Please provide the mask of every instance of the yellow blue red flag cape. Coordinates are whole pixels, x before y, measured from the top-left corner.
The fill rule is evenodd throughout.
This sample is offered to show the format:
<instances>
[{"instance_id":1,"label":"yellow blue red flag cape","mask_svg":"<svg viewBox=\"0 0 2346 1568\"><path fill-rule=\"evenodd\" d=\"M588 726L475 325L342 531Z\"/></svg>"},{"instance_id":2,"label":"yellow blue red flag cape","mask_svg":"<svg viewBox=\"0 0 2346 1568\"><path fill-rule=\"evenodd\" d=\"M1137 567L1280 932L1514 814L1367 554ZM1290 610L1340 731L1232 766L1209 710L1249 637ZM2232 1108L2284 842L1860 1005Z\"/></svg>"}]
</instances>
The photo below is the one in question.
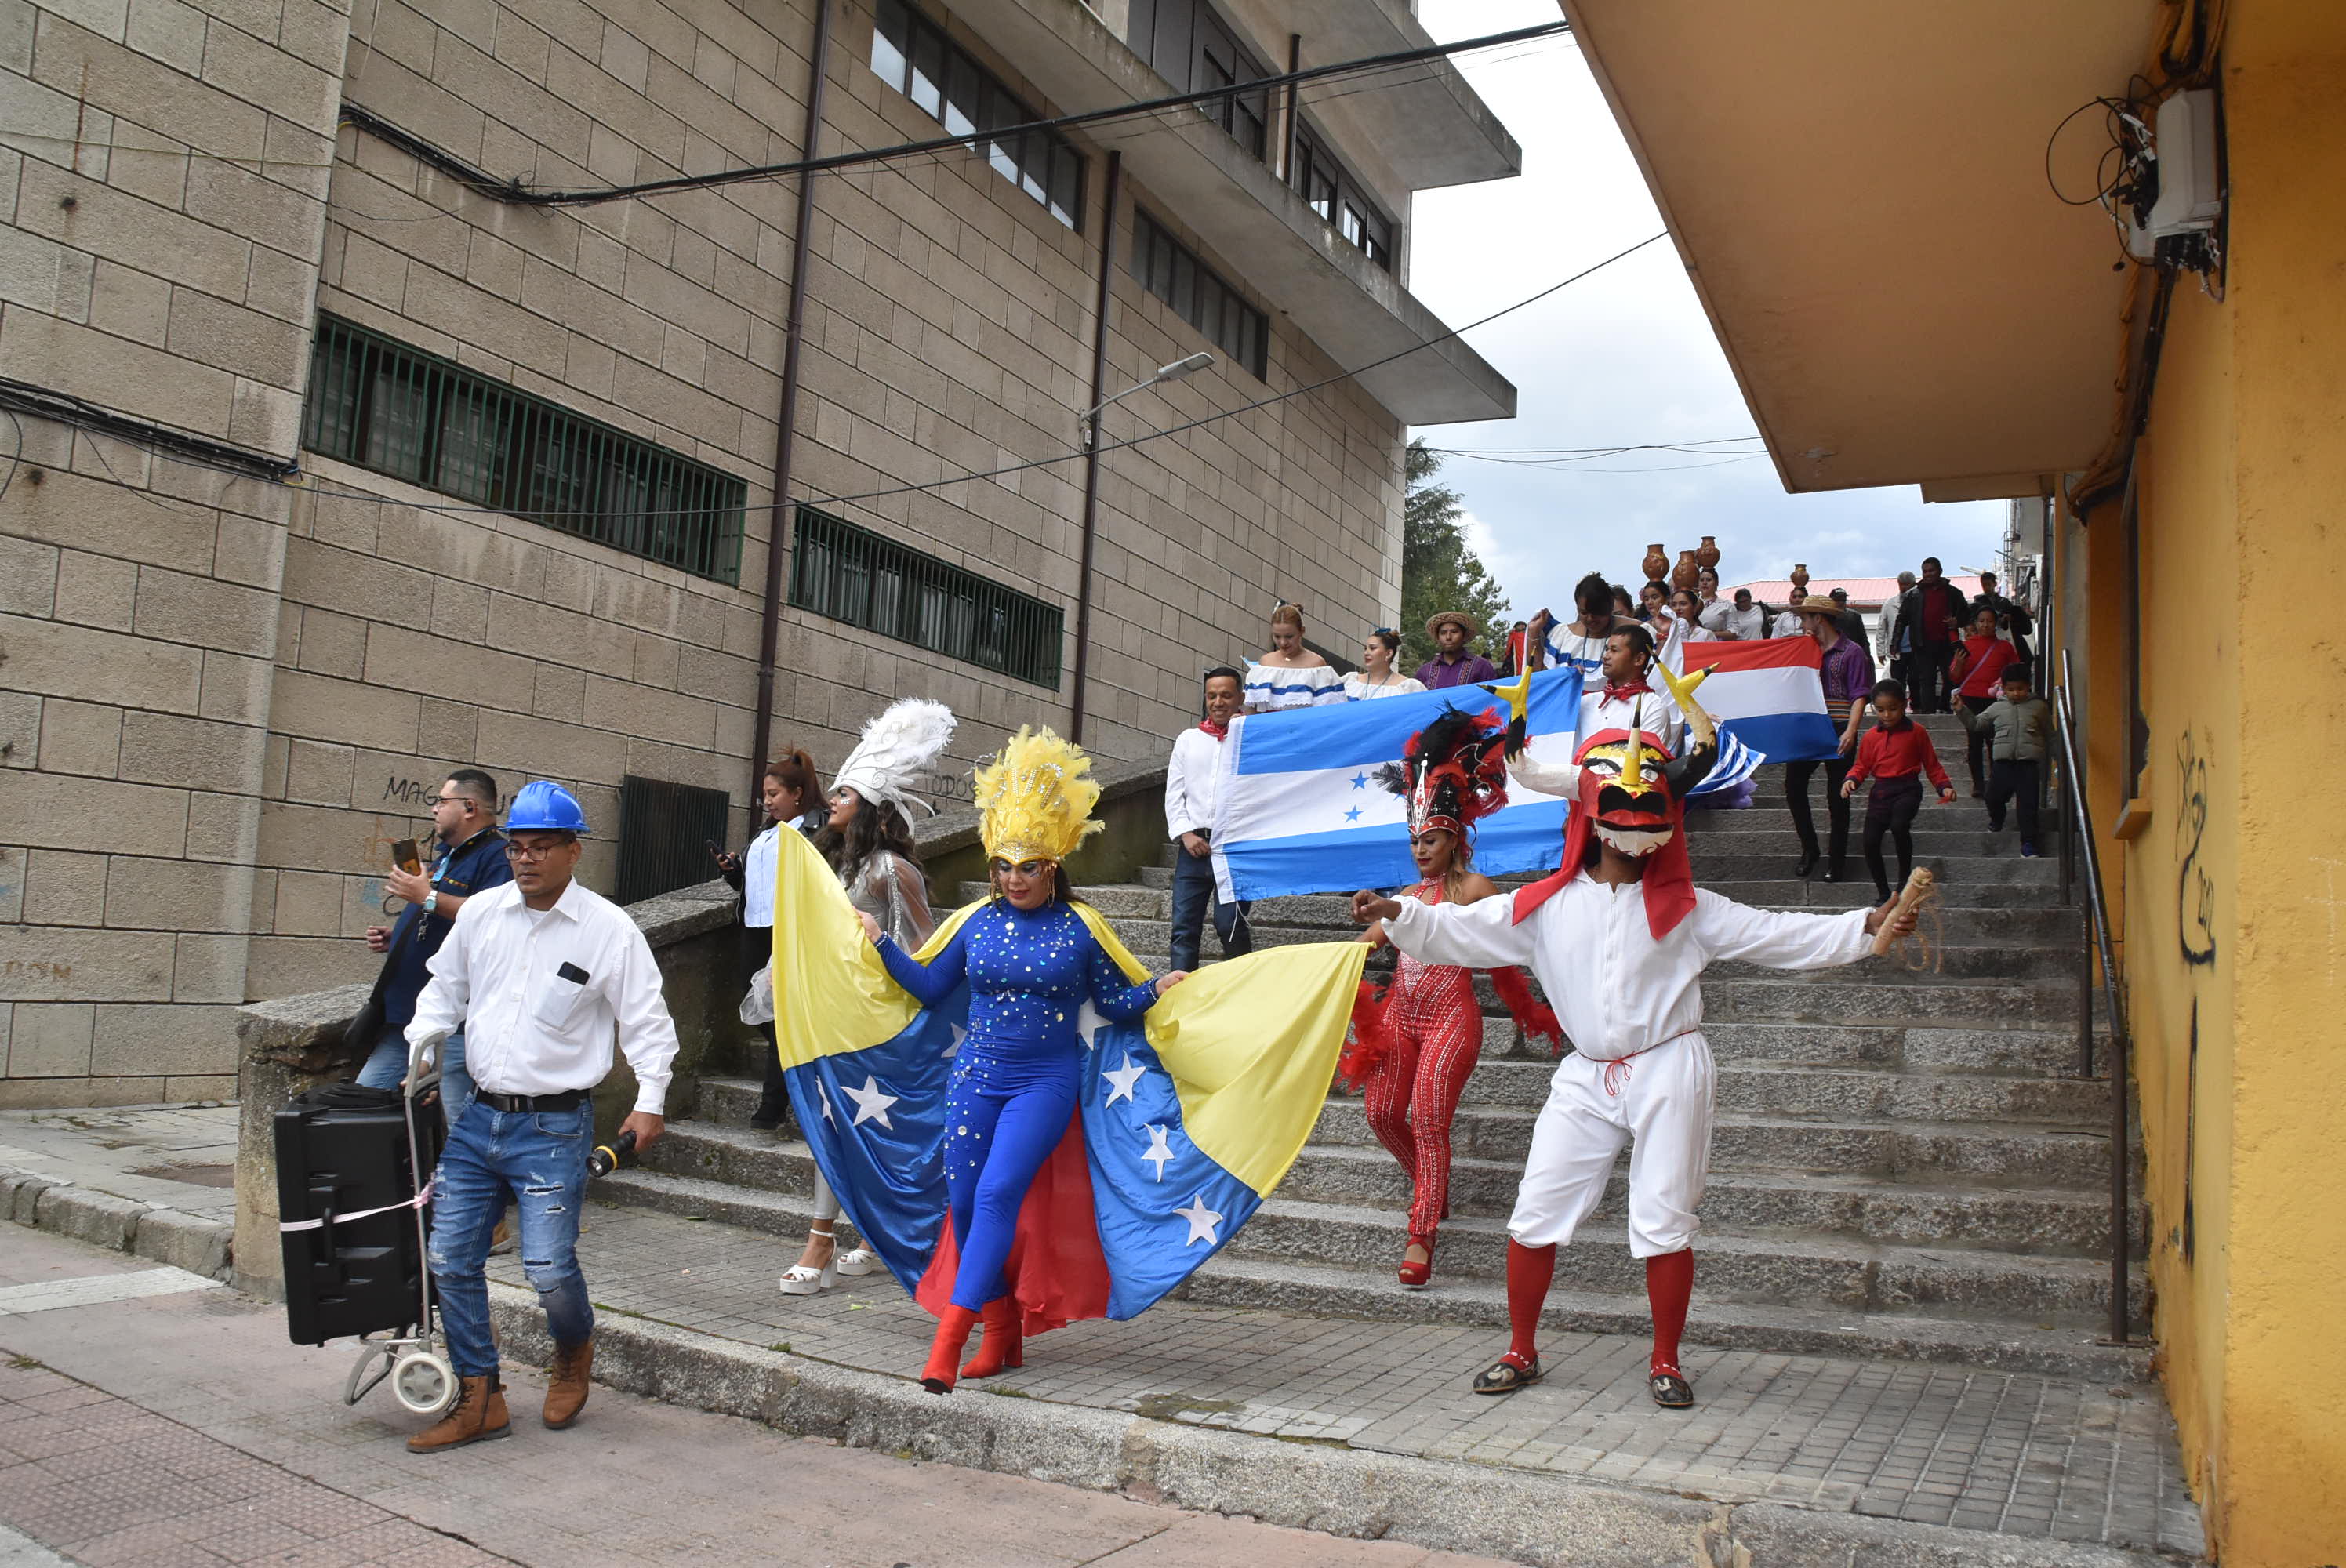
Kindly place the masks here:
<instances>
[{"instance_id":1,"label":"yellow blue red flag cape","mask_svg":"<svg viewBox=\"0 0 2346 1568\"><path fill-rule=\"evenodd\" d=\"M1300 1153L1322 1108L1368 950L1363 943L1284 946L1211 967L1166 993L1141 1022L1112 1023L1085 1008L1079 1101L1065 1139L1029 1189L1007 1273L1029 1332L1086 1317L1132 1318L1176 1287L1244 1226ZM772 977L778 1050L796 1115L814 1159L860 1233L900 1281L933 1310L944 1305L954 1265L943 1156L943 1113L952 1057L966 1028L967 987L936 1008L922 1009L888 977L833 872L799 834L780 835ZM1131 982L1148 975L1096 911L1078 903L1083 919ZM981 904L944 921L918 956L928 959Z\"/></svg>"}]
</instances>

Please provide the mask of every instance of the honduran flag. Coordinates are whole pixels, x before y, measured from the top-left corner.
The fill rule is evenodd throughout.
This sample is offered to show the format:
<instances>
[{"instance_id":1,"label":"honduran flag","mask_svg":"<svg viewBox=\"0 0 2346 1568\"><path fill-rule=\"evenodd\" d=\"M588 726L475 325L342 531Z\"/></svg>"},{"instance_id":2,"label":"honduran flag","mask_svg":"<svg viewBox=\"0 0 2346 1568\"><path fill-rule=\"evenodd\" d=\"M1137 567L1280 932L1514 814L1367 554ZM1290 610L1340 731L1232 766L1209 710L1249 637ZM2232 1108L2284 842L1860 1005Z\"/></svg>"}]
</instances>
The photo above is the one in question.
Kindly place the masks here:
<instances>
[{"instance_id":1,"label":"honduran flag","mask_svg":"<svg viewBox=\"0 0 2346 1568\"><path fill-rule=\"evenodd\" d=\"M1418 880L1410 850L1404 802L1377 781L1378 769L1402 758L1408 740L1448 708L1508 718L1507 703L1483 686L1464 687L1351 704L1247 715L1235 719L1220 752L1222 793L1210 840L1220 897L1241 900L1403 885ZM1559 860L1566 802L1510 782L1508 804L1474 825L1474 868L1489 876L1552 869ZM1533 675L1526 716L1531 756L1566 764L1573 759L1583 680L1577 669L1559 668Z\"/></svg>"},{"instance_id":2,"label":"honduran flag","mask_svg":"<svg viewBox=\"0 0 2346 1568\"><path fill-rule=\"evenodd\" d=\"M1683 676L1706 667L1711 672L1693 697L1718 722L1723 758L1729 737L1770 763L1829 759L1838 755L1838 737L1825 709L1821 683L1821 652L1814 639L1804 636L1750 641L1673 642L1664 654Z\"/></svg>"},{"instance_id":3,"label":"honduran flag","mask_svg":"<svg viewBox=\"0 0 2346 1568\"><path fill-rule=\"evenodd\" d=\"M1300 1154L1322 1108L1368 951L1359 942L1290 945L1207 968L1164 994L1141 1021L1114 1023L1083 1008L1079 1104L1059 1145L1028 1188L1006 1274L1028 1333L1090 1317L1131 1318L1158 1299L1233 1237ZM814 1160L862 1237L903 1287L934 1312L948 1304L957 1254L944 1178L943 1112L953 1057L967 1031L968 987L934 1009L919 1008L888 976L834 874L801 834L780 835L772 975L777 1046L797 1120ZM1075 909L1131 983L1148 978L1104 919L1083 904ZM950 915L916 956L930 959L983 904Z\"/></svg>"}]
</instances>

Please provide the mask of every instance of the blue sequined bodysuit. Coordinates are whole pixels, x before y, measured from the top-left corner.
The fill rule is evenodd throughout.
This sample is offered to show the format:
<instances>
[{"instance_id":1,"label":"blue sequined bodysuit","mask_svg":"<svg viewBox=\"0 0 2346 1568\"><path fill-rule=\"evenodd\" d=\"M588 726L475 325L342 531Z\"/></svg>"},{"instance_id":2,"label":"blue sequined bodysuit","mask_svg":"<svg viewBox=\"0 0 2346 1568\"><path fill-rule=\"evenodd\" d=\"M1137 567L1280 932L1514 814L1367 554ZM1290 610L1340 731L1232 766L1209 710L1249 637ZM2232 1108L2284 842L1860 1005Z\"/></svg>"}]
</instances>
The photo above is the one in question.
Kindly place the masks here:
<instances>
[{"instance_id":1,"label":"blue sequined bodysuit","mask_svg":"<svg viewBox=\"0 0 2346 1568\"><path fill-rule=\"evenodd\" d=\"M997 900L966 919L944 948L924 964L887 939L877 949L895 983L923 1005L940 1004L965 980L971 988L967 1034L954 1061L946 1098L945 1173L958 1256L953 1301L974 1311L1005 1293L1003 1273L1028 1185L1066 1131L1075 1112L1083 1050L1076 1020L1086 1000L1108 1020L1137 1019L1156 1001L1153 982L1132 985L1074 909L1056 903L1026 912Z\"/></svg>"}]
</instances>

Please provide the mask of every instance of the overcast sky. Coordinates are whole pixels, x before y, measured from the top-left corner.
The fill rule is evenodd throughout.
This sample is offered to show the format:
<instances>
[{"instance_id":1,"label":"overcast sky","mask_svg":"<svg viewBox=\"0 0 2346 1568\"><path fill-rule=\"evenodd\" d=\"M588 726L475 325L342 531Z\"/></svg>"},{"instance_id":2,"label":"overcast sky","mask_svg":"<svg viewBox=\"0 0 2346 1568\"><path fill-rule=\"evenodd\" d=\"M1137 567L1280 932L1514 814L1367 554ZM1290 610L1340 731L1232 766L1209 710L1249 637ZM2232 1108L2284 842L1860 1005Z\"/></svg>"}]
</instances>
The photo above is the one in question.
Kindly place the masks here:
<instances>
[{"instance_id":1,"label":"overcast sky","mask_svg":"<svg viewBox=\"0 0 2346 1568\"><path fill-rule=\"evenodd\" d=\"M1452 456L1440 476L1464 497L1482 555L1522 617L1545 602L1568 615L1571 584L1588 569L1635 587L1646 544L1660 540L1672 554L1717 535L1726 583L1781 576L1800 561L1818 577L1889 575L1933 553L1948 566L1987 565L2003 531L2003 503L1926 505L1914 486L1788 496L1766 456L1729 461L1678 453L1635 453L1550 467ZM1459 68L1522 145L1524 175L1514 179L1422 193L1415 199L1410 289L1445 321L1458 325L1522 299L1663 229L1659 216L1597 87L1568 38L1464 56ZM1520 390L1515 421L1430 427L1422 432L1436 448L1576 448L1752 436L1757 430L1675 250L1666 239L1466 338ZM1420 18L1437 40L1480 36L1557 19L1556 0L1420 0ZM1756 440L1723 449L1757 452Z\"/></svg>"}]
</instances>

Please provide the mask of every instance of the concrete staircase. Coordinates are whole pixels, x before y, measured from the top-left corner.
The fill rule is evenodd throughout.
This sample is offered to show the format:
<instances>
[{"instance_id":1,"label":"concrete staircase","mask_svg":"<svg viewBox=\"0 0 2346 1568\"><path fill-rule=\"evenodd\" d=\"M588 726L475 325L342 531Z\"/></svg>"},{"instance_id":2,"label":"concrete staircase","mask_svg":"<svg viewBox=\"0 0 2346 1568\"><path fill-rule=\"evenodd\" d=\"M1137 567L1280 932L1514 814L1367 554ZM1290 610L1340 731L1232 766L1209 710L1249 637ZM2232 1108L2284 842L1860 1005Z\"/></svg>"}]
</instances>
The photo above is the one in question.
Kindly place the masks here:
<instances>
[{"instance_id":1,"label":"concrete staircase","mask_svg":"<svg viewBox=\"0 0 2346 1568\"><path fill-rule=\"evenodd\" d=\"M2078 920L2059 903L2057 840L2048 832L2039 858L2022 859L2015 831L1993 836L1962 772L1962 733L1951 718L1926 719L1959 787L1958 805L1923 807L1916 854L1941 877L1940 969L1919 973L1895 955L1841 970L1790 975L1737 963L1714 965L1706 981L1707 1031L1719 1063L1719 1116L1689 1340L1723 1348L1943 1362L2111 1380L2147 1376L2147 1352L2098 1345L2108 1306L2107 1082L2075 1077ZM1402 1171L1372 1139L1358 1099L1331 1095L1311 1143L1261 1213L1186 1288L1191 1300L1329 1317L1503 1326L1504 1226L1552 1062L1524 1048L1484 981L1485 1046L1454 1121L1454 1218L1443 1227L1433 1288L1405 1293L1395 1281L1408 1186ZM792 1236L802 1235L813 1166L795 1135L747 1128L754 1085L724 1079L704 1083L694 1119L675 1125L648 1166L599 1183L604 1198ZM1869 902L1872 890L1853 844L1848 881L1792 881L1796 842L1773 769L1750 810L1696 812L1689 828L1698 882L1753 905L1824 910ZM1550 1314L1557 1327L1634 1334L1647 1321L1642 1271L1622 1233L1626 1161L1603 1208L1560 1257ZM1134 884L1086 890L1145 963L1167 966L1170 870L1160 864ZM1258 946L1354 936L1340 897L1264 900L1252 912ZM2148 1316L2139 1273L2128 1296L2137 1328ZM981 897L984 888L937 889L941 902ZM2129 1219L2139 1257L2145 1220L2137 1204Z\"/></svg>"}]
</instances>

